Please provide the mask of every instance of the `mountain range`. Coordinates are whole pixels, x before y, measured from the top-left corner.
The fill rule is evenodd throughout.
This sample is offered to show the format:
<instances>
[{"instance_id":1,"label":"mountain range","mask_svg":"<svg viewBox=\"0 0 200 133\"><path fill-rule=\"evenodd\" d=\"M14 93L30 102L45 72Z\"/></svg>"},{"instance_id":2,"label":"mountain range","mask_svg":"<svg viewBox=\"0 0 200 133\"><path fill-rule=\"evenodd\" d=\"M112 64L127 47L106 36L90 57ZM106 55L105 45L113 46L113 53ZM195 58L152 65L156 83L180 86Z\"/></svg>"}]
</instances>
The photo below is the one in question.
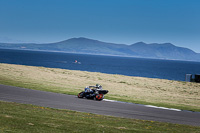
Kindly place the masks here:
<instances>
[{"instance_id":1,"label":"mountain range","mask_svg":"<svg viewBox=\"0 0 200 133\"><path fill-rule=\"evenodd\" d=\"M72 38L67 40L54 43L39 44L31 43L0 43L0 48L3 49L20 49L31 50L56 51L72 53L91 54L100 55L104 55L125 56L129 56L143 58L167 59L180 60L200 61L200 54L193 51L187 48L182 47L178 47L170 43L162 43L164 44L155 43L147 44L143 42L138 42L131 45L121 44L109 43L91 39L81 37L79 38Z\"/></svg>"}]
</instances>

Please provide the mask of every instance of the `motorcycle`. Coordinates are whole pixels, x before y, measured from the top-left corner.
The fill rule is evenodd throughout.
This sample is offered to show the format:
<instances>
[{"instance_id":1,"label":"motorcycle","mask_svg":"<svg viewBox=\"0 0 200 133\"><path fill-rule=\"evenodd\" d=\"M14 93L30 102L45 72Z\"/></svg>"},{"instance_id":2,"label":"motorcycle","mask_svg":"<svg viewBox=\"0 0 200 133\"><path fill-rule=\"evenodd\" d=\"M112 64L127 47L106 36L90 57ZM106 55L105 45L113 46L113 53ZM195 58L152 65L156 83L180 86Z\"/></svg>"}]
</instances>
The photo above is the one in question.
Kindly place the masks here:
<instances>
[{"instance_id":1,"label":"motorcycle","mask_svg":"<svg viewBox=\"0 0 200 133\"><path fill-rule=\"evenodd\" d=\"M104 95L108 93L110 91L106 90L99 89L95 86L89 86L89 88L93 91L87 92L83 91L78 94L78 98L83 98L92 99L100 101L104 99Z\"/></svg>"}]
</instances>

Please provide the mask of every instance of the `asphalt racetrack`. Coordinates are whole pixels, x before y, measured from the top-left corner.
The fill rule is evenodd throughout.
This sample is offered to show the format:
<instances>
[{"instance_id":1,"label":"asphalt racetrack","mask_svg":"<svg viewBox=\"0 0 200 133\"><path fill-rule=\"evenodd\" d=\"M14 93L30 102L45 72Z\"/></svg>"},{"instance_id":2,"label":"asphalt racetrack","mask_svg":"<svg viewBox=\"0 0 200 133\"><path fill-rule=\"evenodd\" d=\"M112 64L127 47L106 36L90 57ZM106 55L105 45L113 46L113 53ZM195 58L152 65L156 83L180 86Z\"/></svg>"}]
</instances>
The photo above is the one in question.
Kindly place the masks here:
<instances>
[{"instance_id":1,"label":"asphalt racetrack","mask_svg":"<svg viewBox=\"0 0 200 133\"><path fill-rule=\"evenodd\" d=\"M113 116L120 117L137 119L157 121L163 122L167 122L179 124L184 124L189 125L200 126L200 113L198 112L194 112L177 110L173 110L162 108L156 108L149 106L147 106L136 104L122 102L106 101L99 101L83 99L80 99L73 95L69 95L54 93L35 90L21 88L2 85L0 85L0 100L3 101L15 102L20 103L37 105L45 107L57 108L58 109L66 109L84 112L94 113L97 114Z\"/></svg>"}]
</instances>

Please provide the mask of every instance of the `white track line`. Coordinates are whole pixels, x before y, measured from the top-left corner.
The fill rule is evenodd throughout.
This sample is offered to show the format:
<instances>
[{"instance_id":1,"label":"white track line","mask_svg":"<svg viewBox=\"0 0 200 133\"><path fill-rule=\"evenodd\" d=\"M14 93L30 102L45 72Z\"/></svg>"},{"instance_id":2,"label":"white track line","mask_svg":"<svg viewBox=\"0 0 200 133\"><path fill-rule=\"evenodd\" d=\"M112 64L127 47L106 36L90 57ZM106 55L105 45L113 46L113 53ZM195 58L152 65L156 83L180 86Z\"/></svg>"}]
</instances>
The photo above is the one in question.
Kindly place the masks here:
<instances>
[{"instance_id":1,"label":"white track line","mask_svg":"<svg viewBox=\"0 0 200 133\"><path fill-rule=\"evenodd\" d=\"M151 105L143 105L146 107L156 108L161 109L169 110L178 111L182 111L179 109L169 108L163 107L159 107Z\"/></svg>"},{"instance_id":2,"label":"white track line","mask_svg":"<svg viewBox=\"0 0 200 133\"><path fill-rule=\"evenodd\" d=\"M153 106L153 105L142 105L142 106L145 106L145 107L150 107L150 108L165 109L165 110L172 110L172 111L183 111L179 109L174 109L174 108L158 107L158 106ZM115 100L103 99L103 101L108 101L108 102L119 102L119 103L126 103L127 102L115 101ZM133 103L134 104L134 103ZM140 104L141 105L141 104Z\"/></svg>"},{"instance_id":3,"label":"white track line","mask_svg":"<svg viewBox=\"0 0 200 133\"><path fill-rule=\"evenodd\" d=\"M106 99L103 99L103 101L116 102L118 101Z\"/></svg>"}]
</instances>

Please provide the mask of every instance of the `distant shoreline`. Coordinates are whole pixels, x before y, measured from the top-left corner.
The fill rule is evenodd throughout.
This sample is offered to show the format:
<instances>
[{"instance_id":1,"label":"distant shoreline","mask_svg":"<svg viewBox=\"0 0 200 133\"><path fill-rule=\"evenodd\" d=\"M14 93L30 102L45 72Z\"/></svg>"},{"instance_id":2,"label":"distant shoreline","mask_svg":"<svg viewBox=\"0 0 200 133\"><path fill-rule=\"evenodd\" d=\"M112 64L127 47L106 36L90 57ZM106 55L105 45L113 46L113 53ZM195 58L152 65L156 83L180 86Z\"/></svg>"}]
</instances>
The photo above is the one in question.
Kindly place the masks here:
<instances>
[{"instance_id":1,"label":"distant shoreline","mask_svg":"<svg viewBox=\"0 0 200 133\"><path fill-rule=\"evenodd\" d=\"M97 54L87 53L83 53L79 52L81 53L73 52L60 51L50 50L40 50L26 49L22 49L24 48L20 49L6 48L0 48L0 49L5 50L16 50L27 51L42 52L46 52L61 53L67 53L72 54L85 55L89 55L104 56L109 56L118 57L133 58L144 59L159 60L174 61L178 61L193 62L197 62L199 63L200 61L194 60L189 60L173 59L157 58L146 57L132 56L120 55L104 54Z\"/></svg>"}]
</instances>

